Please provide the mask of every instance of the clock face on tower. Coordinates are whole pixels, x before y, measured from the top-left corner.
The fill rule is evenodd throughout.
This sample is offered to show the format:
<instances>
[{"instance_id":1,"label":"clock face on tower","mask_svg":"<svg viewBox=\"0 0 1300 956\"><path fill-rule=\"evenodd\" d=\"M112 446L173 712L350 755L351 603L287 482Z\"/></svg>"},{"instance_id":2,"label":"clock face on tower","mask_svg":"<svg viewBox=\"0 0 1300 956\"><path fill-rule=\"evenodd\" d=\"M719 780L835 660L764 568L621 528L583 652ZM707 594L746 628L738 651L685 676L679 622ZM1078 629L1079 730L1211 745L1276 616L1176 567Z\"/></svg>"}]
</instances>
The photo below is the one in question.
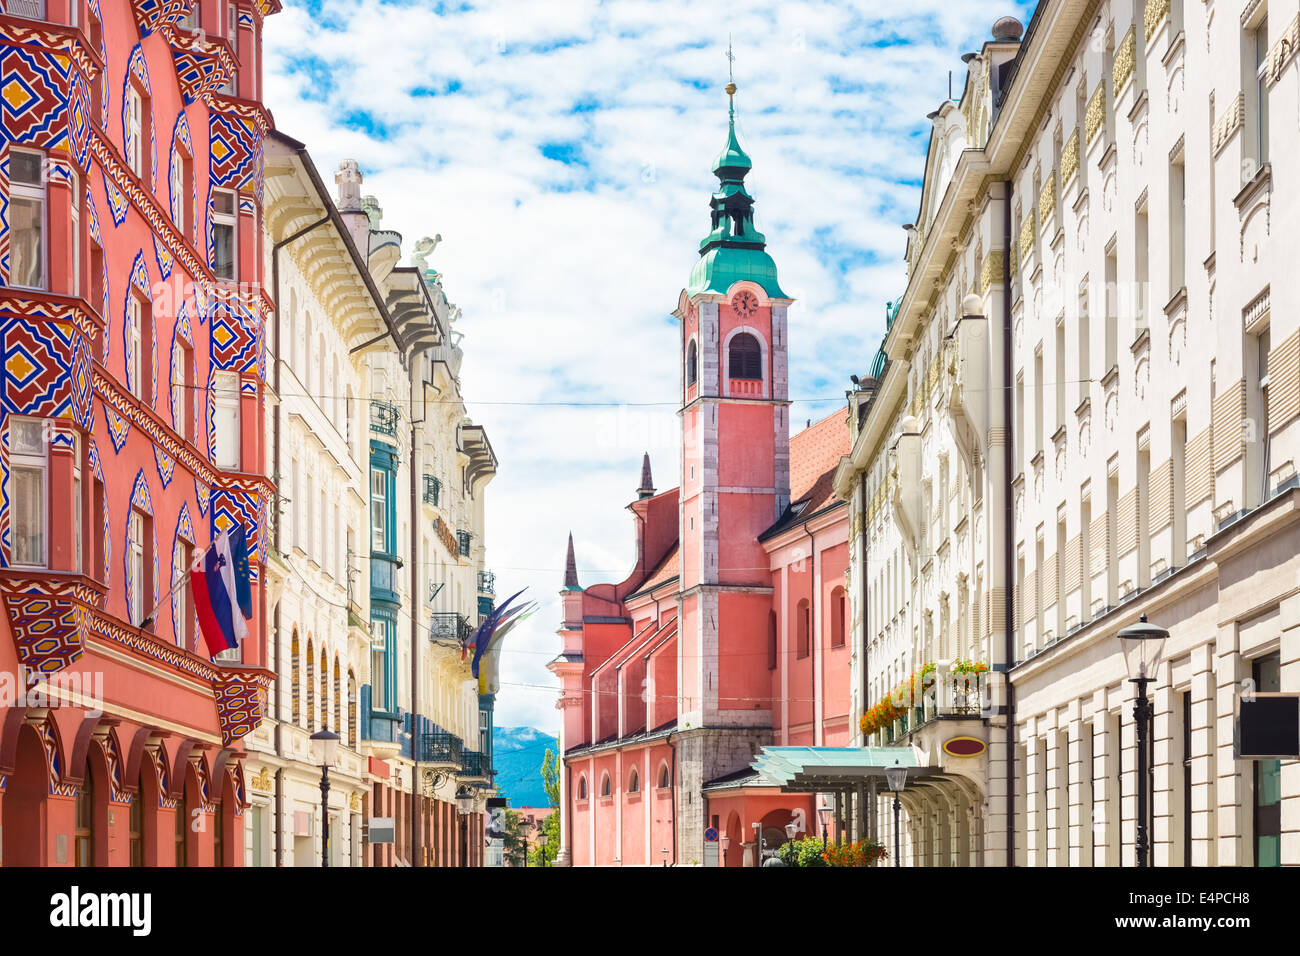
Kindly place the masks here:
<instances>
[{"instance_id":1,"label":"clock face on tower","mask_svg":"<svg viewBox=\"0 0 1300 956\"><path fill-rule=\"evenodd\" d=\"M738 316L742 318L747 319L755 315L759 307L756 297L748 290L739 292L733 300L732 305L733 309Z\"/></svg>"}]
</instances>

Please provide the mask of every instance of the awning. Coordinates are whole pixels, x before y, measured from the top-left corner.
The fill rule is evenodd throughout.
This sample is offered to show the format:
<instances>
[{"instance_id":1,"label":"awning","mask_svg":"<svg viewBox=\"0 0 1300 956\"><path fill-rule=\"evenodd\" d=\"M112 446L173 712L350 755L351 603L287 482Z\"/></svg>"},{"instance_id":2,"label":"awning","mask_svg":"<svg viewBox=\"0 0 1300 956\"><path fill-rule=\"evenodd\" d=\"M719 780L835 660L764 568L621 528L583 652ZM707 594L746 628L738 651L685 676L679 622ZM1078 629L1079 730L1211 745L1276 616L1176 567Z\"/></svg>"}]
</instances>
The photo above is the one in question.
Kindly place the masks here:
<instances>
[{"instance_id":1,"label":"awning","mask_svg":"<svg viewBox=\"0 0 1300 956\"><path fill-rule=\"evenodd\" d=\"M886 770L896 767L907 768L909 780L938 773L940 769L921 765L913 747L797 747L763 747L751 765L765 780L787 792L813 792L837 790L856 786L873 778L883 778Z\"/></svg>"}]
</instances>

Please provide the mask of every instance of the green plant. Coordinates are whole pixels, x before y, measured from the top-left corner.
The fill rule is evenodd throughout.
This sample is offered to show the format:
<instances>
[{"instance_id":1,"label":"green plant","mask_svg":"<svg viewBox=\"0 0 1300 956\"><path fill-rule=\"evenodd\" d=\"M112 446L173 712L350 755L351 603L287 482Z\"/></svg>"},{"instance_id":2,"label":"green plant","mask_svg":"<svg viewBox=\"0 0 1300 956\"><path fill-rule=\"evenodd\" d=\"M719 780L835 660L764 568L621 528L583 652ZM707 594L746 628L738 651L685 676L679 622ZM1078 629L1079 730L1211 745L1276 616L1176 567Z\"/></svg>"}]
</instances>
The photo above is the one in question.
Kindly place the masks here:
<instances>
[{"instance_id":1,"label":"green plant","mask_svg":"<svg viewBox=\"0 0 1300 956\"><path fill-rule=\"evenodd\" d=\"M886 848L878 841L864 840L857 843L849 843L828 846L825 855L826 864L832 867L863 867L872 866L887 856Z\"/></svg>"},{"instance_id":2,"label":"green plant","mask_svg":"<svg viewBox=\"0 0 1300 956\"><path fill-rule=\"evenodd\" d=\"M801 839L785 843L778 849L778 855L787 866L798 867L824 867L828 865L823 857L822 842L819 838L806 837Z\"/></svg>"}]
</instances>

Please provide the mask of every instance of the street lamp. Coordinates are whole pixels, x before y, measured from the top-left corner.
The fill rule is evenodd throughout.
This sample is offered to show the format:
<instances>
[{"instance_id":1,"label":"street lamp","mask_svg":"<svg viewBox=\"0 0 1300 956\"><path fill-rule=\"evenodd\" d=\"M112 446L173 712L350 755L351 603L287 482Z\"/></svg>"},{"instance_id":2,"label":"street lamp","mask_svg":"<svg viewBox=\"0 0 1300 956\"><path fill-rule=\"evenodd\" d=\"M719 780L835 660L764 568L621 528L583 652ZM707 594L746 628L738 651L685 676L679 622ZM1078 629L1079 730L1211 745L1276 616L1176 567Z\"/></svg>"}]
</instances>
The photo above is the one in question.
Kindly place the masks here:
<instances>
[{"instance_id":1,"label":"street lamp","mask_svg":"<svg viewBox=\"0 0 1300 956\"><path fill-rule=\"evenodd\" d=\"M669 849L665 847L660 851L663 855L663 867L668 868Z\"/></svg>"},{"instance_id":2,"label":"street lamp","mask_svg":"<svg viewBox=\"0 0 1300 956\"><path fill-rule=\"evenodd\" d=\"M321 730L309 736L312 758L321 765L322 771L320 787L322 806L323 829L322 850L322 867L329 867L329 812L328 799L330 786L328 772L336 758L340 737L323 726Z\"/></svg>"},{"instance_id":3,"label":"street lamp","mask_svg":"<svg viewBox=\"0 0 1300 956\"><path fill-rule=\"evenodd\" d=\"M823 853L825 853L827 848L827 838L828 826L833 810L828 804L824 804L818 808L818 816L820 820L822 828L823 844Z\"/></svg>"},{"instance_id":4,"label":"street lamp","mask_svg":"<svg viewBox=\"0 0 1300 956\"><path fill-rule=\"evenodd\" d=\"M756 866L761 867L763 864L762 851L763 853L763 837L761 827L761 822L755 822L751 825L754 832L754 844L756 852Z\"/></svg>"},{"instance_id":5,"label":"street lamp","mask_svg":"<svg viewBox=\"0 0 1300 956\"><path fill-rule=\"evenodd\" d=\"M721 862L721 866L725 867L727 865L726 861L730 838L726 835L722 835L720 838L721 851L722 857Z\"/></svg>"},{"instance_id":6,"label":"street lamp","mask_svg":"<svg viewBox=\"0 0 1300 956\"><path fill-rule=\"evenodd\" d=\"M905 789L907 773L906 768L902 768L896 761L895 766L884 770L889 790L894 794L893 808L894 816L895 856L895 867L901 866L900 835L900 803L899 794Z\"/></svg>"},{"instance_id":7,"label":"street lamp","mask_svg":"<svg viewBox=\"0 0 1300 956\"><path fill-rule=\"evenodd\" d=\"M544 868L547 864L546 859L545 849L548 839L548 834L544 831L539 830L538 837L539 855L541 859L541 864Z\"/></svg>"},{"instance_id":8,"label":"street lamp","mask_svg":"<svg viewBox=\"0 0 1300 956\"><path fill-rule=\"evenodd\" d=\"M1135 683L1138 691L1134 711L1137 733L1137 789L1136 866L1148 867L1149 837L1147 828L1148 812L1148 730L1151 718L1150 703L1147 694L1147 684L1155 680L1155 672L1170 632L1149 622L1144 613L1137 624L1121 629L1118 633L1131 682Z\"/></svg>"}]
</instances>

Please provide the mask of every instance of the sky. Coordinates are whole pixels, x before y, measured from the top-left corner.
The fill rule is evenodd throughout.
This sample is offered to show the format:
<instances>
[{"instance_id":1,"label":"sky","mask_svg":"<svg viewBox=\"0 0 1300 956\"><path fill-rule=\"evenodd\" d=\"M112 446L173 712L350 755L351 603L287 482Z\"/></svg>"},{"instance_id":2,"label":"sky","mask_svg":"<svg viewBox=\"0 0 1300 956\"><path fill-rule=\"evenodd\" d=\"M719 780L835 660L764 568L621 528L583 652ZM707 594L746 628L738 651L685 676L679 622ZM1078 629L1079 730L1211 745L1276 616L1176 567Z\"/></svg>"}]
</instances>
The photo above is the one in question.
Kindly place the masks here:
<instances>
[{"instance_id":1,"label":"sky","mask_svg":"<svg viewBox=\"0 0 1300 956\"><path fill-rule=\"evenodd\" d=\"M865 374L884 332L885 306L906 287L903 226L917 215L932 110L966 81L960 54L978 49L1002 14L1028 21L1034 4L1020 0L910 0L906 4L655 0L451 3L414 0L287 0L265 28L264 99L280 131L305 143L326 180L342 159L356 159L383 211L384 227L402 233L407 255L422 236L443 237L429 263L441 272L448 299L462 309L462 388L470 417L486 427L500 466L487 491L487 553L500 598L525 587L542 608L512 632L503 652L495 722L558 732L557 683L545 665L558 651L559 604L567 536L572 530L581 584L622 580L633 564L634 528L630 512L646 451L660 492L679 483L678 324L672 314L709 225L712 162L726 142L728 42L733 48L737 132L754 165L746 182L784 290L796 300L789 313L791 432L842 404L851 374Z\"/></svg>"}]
</instances>

